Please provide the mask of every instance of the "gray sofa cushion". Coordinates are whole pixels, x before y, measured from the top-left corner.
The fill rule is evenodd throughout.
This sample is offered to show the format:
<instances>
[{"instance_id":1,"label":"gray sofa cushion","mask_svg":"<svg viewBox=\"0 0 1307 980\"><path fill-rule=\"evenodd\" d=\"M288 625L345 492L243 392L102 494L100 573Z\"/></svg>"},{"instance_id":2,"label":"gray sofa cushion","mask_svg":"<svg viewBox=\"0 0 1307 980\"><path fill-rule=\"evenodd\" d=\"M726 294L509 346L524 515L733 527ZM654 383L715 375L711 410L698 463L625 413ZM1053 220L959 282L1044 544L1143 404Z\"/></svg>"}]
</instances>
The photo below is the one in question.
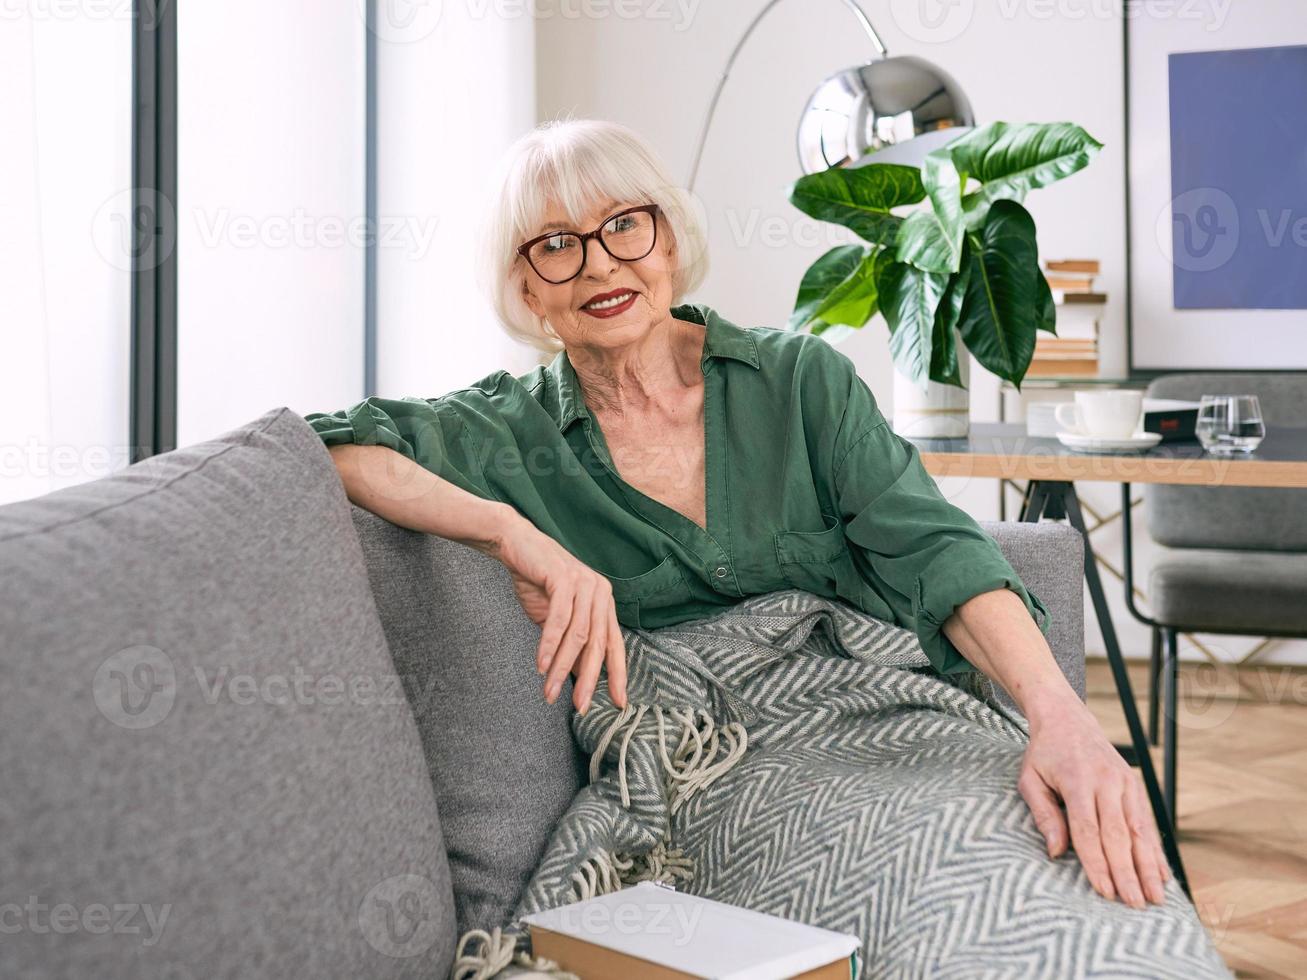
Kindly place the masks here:
<instances>
[{"instance_id":1,"label":"gray sofa cushion","mask_svg":"<svg viewBox=\"0 0 1307 980\"><path fill-rule=\"evenodd\" d=\"M1307 562L1302 555L1274 551L1256 552L1185 548L1161 550L1149 575L1149 602L1155 620L1187 630L1205 630L1262 635L1269 631L1307 636Z\"/></svg>"},{"instance_id":2,"label":"gray sofa cushion","mask_svg":"<svg viewBox=\"0 0 1307 980\"><path fill-rule=\"evenodd\" d=\"M339 479L326 450L301 417L281 408L221 438L157 457L92 483L0 508L0 638L0 905L13 932L0 936L0 975L68 977L432 977L446 974L453 954L452 895L435 803L412 716L398 687Z\"/></svg>"},{"instance_id":3,"label":"gray sofa cushion","mask_svg":"<svg viewBox=\"0 0 1307 980\"><path fill-rule=\"evenodd\" d=\"M552 707L543 700L543 680L535 671L535 652L541 632L516 600L508 572L501 563L457 542L400 528L359 507L352 509L386 636L416 716L437 796L453 879L459 931L497 926L507 919L539 861L555 825L583 783L584 769L570 731L572 685L568 680Z\"/></svg>"}]
</instances>

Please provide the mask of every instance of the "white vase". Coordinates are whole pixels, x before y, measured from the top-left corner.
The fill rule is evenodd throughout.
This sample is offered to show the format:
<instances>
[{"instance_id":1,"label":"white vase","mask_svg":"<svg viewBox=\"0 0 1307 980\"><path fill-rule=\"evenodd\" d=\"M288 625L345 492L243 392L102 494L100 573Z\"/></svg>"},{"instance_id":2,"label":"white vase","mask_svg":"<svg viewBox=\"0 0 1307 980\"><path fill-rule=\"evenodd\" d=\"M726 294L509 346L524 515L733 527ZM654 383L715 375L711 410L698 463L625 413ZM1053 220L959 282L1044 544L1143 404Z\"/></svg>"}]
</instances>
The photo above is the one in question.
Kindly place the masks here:
<instances>
[{"instance_id":1,"label":"white vase","mask_svg":"<svg viewBox=\"0 0 1307 980\"><path fill-rule=\"evenodd\" d=\"M893 405L891 425L896 434L909 438L945 438L966 437L969 432L969 388L928 381L924 388L901 373L896 366L893 372ZM959 375L964 385L969 385L970 356L955 327L954 338L959 364Z\"/></svg>"}]
</instances>

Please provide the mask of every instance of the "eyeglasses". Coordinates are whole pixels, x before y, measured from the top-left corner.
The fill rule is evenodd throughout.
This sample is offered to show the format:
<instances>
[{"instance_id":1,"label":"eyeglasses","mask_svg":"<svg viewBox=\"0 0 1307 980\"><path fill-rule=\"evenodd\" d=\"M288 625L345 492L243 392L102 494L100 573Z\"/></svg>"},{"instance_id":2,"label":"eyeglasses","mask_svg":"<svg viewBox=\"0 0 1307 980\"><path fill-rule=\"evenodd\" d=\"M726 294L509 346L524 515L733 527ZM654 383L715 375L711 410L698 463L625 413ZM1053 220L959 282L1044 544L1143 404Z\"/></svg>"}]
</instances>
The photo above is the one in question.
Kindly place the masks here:
<instances>
[{"instance_id":1,"label":"eyeglasses","mask_svg":"<svg viewBox=\"0 0 1307 980\"><path fill-rule=\"evenodd\" d=\"M587 242L594 237L612 258L621 261L636 261L648 255L656 245L658 204L649 204L630 208L611 214L594 230L584 234L569 232L550 232L528 241L517 249L541 278L552 284L561 284L577 277L585 267Z\"/></svg>"}]
</instances>

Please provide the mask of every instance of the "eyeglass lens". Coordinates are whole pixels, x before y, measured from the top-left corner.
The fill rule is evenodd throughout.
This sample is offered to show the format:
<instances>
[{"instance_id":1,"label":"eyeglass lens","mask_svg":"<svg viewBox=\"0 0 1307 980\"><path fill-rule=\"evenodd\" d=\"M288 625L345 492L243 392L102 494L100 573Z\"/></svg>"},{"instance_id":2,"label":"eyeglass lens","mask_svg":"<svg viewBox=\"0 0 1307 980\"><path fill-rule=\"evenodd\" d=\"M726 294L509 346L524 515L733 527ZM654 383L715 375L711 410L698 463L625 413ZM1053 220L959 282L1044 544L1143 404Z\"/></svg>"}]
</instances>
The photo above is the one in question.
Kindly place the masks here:
<instances>
[{"instance_id":1,"label":"eyeglass lens","mask_svg":"<svg viewBox=\"0 0 1307 980\"><path fill-rule=\"evenodd\" d=\"M598 236L609 253L618 260L635 261L645 257L653 248L655 236L655 220L653 215L644 210L615 216L603 225ZM534 244L528 251L528 257L536 271L545 279L556 282L564 281L577 275L584 266L585 256L580 236L569 232L561 232Z\"/></svg>"}]
</instances>

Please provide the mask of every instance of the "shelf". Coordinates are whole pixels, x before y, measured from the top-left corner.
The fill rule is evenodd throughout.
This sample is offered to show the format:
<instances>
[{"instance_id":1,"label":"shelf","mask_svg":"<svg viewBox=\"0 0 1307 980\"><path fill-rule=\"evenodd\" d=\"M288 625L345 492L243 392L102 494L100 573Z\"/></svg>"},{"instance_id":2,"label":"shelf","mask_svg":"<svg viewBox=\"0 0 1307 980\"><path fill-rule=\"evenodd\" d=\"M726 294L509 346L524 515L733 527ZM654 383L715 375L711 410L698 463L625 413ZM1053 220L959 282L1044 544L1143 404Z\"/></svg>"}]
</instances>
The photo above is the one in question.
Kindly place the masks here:
<instances>
[{"instance_id":1,"label":"shelf","mask_svg":"<svg viewBox=\"0 0 1307 980\"><path fill-rule=\"evenodd\" d=\"M1068 376L1040 376L1023 378L1021 390L1040 387L1049 388L1066 387L1076 385L1110 385L1124 387L1147 387L1148 379L1113 377L1066 375ZM1018 390L1010 381L1003 379L1000 383L1000 390L1014 392Z\"/></svg>"}]
</instances>

